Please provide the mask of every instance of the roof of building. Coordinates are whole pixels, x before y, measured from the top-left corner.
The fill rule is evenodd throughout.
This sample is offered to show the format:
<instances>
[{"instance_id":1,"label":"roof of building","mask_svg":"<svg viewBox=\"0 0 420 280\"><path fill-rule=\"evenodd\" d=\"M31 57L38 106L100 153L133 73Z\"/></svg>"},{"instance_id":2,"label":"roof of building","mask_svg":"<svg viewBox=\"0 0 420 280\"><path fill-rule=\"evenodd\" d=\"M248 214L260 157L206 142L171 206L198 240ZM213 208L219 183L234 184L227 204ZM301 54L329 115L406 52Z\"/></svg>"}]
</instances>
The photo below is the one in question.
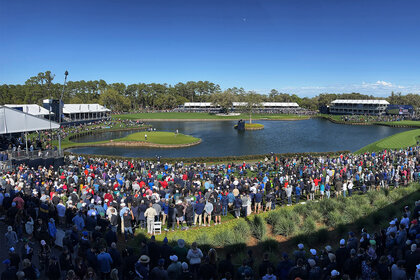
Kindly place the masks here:
<instances>
[{"instance_id":1,"label":"roof of building","mask_svg":"<svg viewBox=\"0 0 420 280\"><path fill-rule=\"evenodd\" d=\"M103 106L99 104L64 104L63 109L63 113L65 114L78 113L84 113L103 112L109 112L110 110Z\"/></svg>"},{"instance_id":2,"label":"roof of building","mask_svg":"<svg viewBox=\"0 0 420 280\"><path fill-rule=\"evenodd\" d=\"M183 106L188 107L209 107L213 106L211 102L187 102L183 104L185 105Z\"/></svg>"},{"instance_id":3,"label":"roof of building","mask_svg":"<svg viewBox=\"0 0 420 280\"><path fill-rule=\"evenodd\" d=\"M36 104L5 104L4 106L11 108L17 109L18 108L22 108L22 112L27 113L31 115L38 116L43 116L51 114L53 114L53 113L46 109Z\"/></svg>"},{"instance_id":4,"label":"roof of building","mask_svg":"<svg viewBox=\"0 0 420 280\"><path fill-rule=\"evenodd\" d=\"M299 107L299 105L295 102L262 102L259 104L263 107ZM234 107L239 106L244 106L248 103L246 102L233 102L233 105Z\"/></svg>"},{"instance_id":5,"label":"roof of building","mask_svg":"<svg viewBox=\"0 0 420 280\"><path fill-rule=\"evenodd\" d=\"M27 132L40 130L59 129L59 124L55 122L50 121L15 109L4 106L0 106L0 134L19 133L23 132Z\"/></svg>"},{"instance_id":6,"label":"roof of building","mask_svg":"<svg viewBox=\"0 0 420 280\"><path fill-rule=\"evenodd\" d=\"M262 102L261 105L265 107L299 107L299 105L295 102Z\"/></svg>"},{"instance_id":7,"label":"roof of building","mask_svg":"<svg viewBox=\"0 0 420 280\"><path fill-rule=\"evenodd\" d=\"M387 105L391 104L387 101L385 100L351 100L341 99L337 99L330 103L335 104L372 104L383 105Z\"/></svg>"},{"instance_id":8,"label":"roof of building","mask_svg":"<svg viewBox=\"0 0 420 280\"><path fill-rule=\"evenodd\" d=\"M264 102L260 103L262 107L299 107L298 103L292 102ZM183 104L186 107L212 107L214 103L208 102L187 102ZM248 103L244 102L232 102L233 107L244 106Z\"/></svg>"}]
</instances>

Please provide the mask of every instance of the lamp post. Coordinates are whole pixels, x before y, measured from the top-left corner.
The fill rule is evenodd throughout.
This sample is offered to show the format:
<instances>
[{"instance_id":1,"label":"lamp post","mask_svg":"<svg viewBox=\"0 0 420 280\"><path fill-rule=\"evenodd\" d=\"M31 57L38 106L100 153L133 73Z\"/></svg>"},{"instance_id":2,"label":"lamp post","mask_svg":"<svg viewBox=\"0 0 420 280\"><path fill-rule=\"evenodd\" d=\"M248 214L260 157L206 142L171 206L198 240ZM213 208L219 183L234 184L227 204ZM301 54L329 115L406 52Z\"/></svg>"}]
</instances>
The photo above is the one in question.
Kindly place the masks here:
<instances>
[{"instance_id":1,"label":"lamp post","mask_svg":"<svg viewBox=\"0 0 420 280\"><path fill-rule=\"evenodd\" d=\"M68 73L67 69L64 74L65 76L64 84L63 85L63 89L60 97L59 104L59 130L58 135L59 149L59 153L61 156L61 129L62 111L63 110L62 101L64 92L67 78L68 74Z\"/></svg>"}]
</instances>

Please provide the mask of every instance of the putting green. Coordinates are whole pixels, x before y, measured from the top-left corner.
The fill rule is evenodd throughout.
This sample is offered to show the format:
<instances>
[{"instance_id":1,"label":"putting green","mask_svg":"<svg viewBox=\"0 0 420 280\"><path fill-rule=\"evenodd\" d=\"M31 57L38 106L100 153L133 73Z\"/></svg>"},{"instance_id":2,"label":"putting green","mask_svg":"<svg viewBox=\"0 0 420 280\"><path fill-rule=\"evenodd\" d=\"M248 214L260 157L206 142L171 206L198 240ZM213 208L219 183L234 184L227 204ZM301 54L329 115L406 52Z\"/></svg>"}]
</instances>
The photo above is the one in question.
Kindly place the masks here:
<instances>
[{"instance_id":1,"label":"putting green","mask_svg":"<svg viewBox=\"0 0 420 280\"><path fill-rule=\"evenodd\" d=\"M259 130L264 129L264 125L256 123L248 124L250 123L245 123L245 130ZM237 126L237 125L235 125L234 127L236 130Z\"/></svg>"},{"instance_id":2,"label":"putting green","mask_svg":"<svg viewBox=\"0 0 420 280\"><path fill-rule=\"evenodd\" d=\"M355 152L360 153L370 152L381 151L385 149L397 149L404 148L415 145L420 138L420 129L414 129L416 130L411 130L396 134L377 141L366 146Z\"/></svg>"},{"instance_id":3,"label":"putting green","mask_svg":"<svg viewBox=\"0 0 420 280\"><path fill-rule=\"evenodd\" d=\"M200 139L188 135L180 134L176 134L172 132L167 132L155 131L151 132L143 131L141 132L134 133L122 138L113 140L113 142L131 142L135 141L155 144L168 145L179 145L192 144L196 143L200 141ZM147 135L147 140L145 139L145 135Z\"/></svg>"}]
</instances>

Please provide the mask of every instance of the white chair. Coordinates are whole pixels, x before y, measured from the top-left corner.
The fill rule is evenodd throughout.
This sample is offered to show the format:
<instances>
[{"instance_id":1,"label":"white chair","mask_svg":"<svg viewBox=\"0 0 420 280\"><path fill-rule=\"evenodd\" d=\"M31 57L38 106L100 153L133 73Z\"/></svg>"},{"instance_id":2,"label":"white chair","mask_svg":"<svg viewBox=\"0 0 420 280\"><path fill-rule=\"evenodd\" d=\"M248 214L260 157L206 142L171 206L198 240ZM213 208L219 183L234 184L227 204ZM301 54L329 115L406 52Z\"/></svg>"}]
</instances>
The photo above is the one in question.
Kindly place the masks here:
<instances>
[{"instance_id":1,"label":"white chair","mask_svg":"<svg viewBox=\"0 0 420 280\"><path fill-rule=\"evenodd\" d=\"M155 235L157 231L160 235L161 233L162 222L154 222L153 227L153 234Z\"/></svg>"}]
</instances>

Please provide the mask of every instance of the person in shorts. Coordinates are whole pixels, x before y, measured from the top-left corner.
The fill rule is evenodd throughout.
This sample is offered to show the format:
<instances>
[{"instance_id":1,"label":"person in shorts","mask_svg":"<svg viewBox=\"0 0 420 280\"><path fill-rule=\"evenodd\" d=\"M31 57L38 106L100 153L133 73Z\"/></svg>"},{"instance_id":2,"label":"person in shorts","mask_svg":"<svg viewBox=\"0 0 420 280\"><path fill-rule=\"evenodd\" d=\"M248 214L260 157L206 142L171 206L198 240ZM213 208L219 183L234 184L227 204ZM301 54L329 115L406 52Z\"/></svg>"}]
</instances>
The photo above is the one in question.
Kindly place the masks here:
<instances>
[{"instance_id":1,"label":"person in shorts","mask_svg":"<svg viewBox=\"0 0 420 280\"><path fill-rule=\"evenodd\" d=\"M176 219L177 227L179 230L180 226L182 227L184 220L184 216L185 208L181 200L179 200L176 205L175 207L177 211L176 212Z\"/></svg>"},{"instance_id":2,"label":"person in shorts","mask_svg":"<svg viewBox=\"0 0 420 280\"><path fill-rule=\"evenodd\" d=\"M207 199L204 209L204 223L203 221L204 226L206 226L206 222L208 222L208 226L212 225L211 224L211 216L214 209L213 208L213 204L208 200Z\"/></svg>"},{"instance_id":3,"label":"person in shorts","mask_svg":"<svg viewBox=\"0 0 420 280\"><path fill-rule=\"evenodd\" d=\"M215 220L215 225L220 224L221 224L221 218L222 206L223 208L222 203L219 197L218 196L216 200L213 204L213 213Z\"/></svg>"}]
</instances>

